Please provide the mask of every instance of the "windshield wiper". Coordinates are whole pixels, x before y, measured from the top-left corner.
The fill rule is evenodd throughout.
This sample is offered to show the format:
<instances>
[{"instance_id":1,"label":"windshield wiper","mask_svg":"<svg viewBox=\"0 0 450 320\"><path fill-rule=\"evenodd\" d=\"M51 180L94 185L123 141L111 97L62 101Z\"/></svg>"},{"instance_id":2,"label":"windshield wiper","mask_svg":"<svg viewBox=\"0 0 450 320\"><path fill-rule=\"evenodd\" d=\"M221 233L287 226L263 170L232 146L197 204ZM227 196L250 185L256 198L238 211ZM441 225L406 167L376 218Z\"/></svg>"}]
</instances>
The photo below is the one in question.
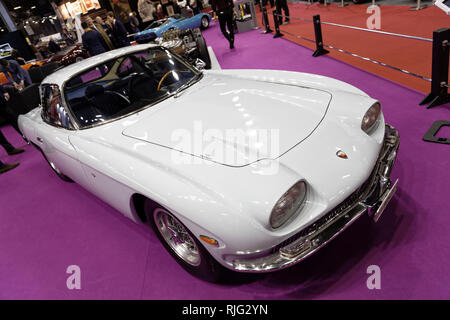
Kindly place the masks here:
<instances>
[{"instance_id":1,"label":"windshield wiper","mask_svg":"<svg viewBox=\"0 0 450 320\"><path fill-rule=\"evenodd\" d=\"M202 75L202 73L200 73L195 76L196 77L191 78L188 82L185 83L176 90L174 94L174 98L178 98L181 94L182 91L187 88L192 84L195 82L193 81L199 79Z\"/></svg>"}]
</instances>

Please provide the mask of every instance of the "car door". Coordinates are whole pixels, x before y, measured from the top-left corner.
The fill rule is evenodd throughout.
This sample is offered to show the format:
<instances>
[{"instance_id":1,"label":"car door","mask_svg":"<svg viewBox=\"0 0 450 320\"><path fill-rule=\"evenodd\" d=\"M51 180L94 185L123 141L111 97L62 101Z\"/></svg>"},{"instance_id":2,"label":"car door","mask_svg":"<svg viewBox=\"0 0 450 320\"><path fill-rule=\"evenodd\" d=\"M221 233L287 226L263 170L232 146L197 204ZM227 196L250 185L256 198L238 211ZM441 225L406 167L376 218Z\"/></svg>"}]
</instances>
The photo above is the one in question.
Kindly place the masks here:
<instances>
[{"instance_id":1,"label":"car door","mask_svg":"<svg viewBox=\"0 0 450 320\"><path fill-rule=\"evenodd\" d=\"M76 133L69 115L63 105L59 89L57 85L51 84L44 84L41 86L42 106L41 116L43 121L38 124L36 128L36 143L44 154L50 165L58 170L68 177L82 185L84 184L84 177L80 163L79 163L76 150L70 142L69 138Z\"/></svg>"},{"instance_id":2,"label":"car door","mask_svg":"<svg viewBox=\"0 0 450 320\"><path fill-rule=\"evenodd\" d=\"M180 30L184 30L190 28L190 24L189 21L190 19L183 17L176 21L176 27L180 29Z\"/></svg>"}]
</instances>

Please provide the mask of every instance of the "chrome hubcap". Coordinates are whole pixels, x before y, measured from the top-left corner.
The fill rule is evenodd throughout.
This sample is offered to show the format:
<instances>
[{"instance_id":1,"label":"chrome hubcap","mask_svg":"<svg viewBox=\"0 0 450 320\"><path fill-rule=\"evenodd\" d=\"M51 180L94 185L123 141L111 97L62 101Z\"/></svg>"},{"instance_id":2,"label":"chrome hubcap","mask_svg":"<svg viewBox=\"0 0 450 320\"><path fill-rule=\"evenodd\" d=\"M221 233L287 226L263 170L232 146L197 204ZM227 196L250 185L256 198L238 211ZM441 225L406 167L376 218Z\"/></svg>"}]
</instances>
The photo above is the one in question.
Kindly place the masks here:
<instances>
[{"instance_id":1,"label":"chrome hubcap","mask_svg":"<svg viewBox=\"0 0 450 320\"><path fill-rule=\"evenodd\" d=\"M154 213L154 220L160 233L166 242L175 253L184 261L193 266L198 266L201 262L199 250L194 240L190 235L186 228L172 215L164 209L157 209Z\"/></svg>"}]
</instances>

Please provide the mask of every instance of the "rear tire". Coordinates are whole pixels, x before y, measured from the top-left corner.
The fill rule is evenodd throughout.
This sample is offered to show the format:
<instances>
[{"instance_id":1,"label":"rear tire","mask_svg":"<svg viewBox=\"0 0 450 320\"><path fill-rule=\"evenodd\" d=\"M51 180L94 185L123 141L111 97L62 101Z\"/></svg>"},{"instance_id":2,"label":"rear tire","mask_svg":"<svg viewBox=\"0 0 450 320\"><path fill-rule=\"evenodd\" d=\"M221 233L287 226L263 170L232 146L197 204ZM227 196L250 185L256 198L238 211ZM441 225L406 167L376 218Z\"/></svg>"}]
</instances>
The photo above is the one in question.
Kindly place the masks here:
<instances>
[{"instance_id":1,"label":"rear tire","mask_svg":"<svg viewBox=\"0 0 450 320\"><path fill-rule=\"evenodd\" d=\"M166 209L160 206L156 206L152 201L147 200L144 205L145 214L150 225L162 244L177 262L187 271L193 275L203 280L211 282L218 282L223 276L225 269L216 261L183 223L179 220L170 212Z\"/></svg>"},{"instance_id":2,"label":"rear tire","mask_svg":"<svg viewBox=\"0 0 450 320\"><path fill-rule=\"evenodd\" d=\"M211 60L208 49L206 43L206 42L203 36L201 36L196 39L196 41L198 52L198 56L206 65L205 64L205 69L211 69Z\"/></svg>"}]
</instances>

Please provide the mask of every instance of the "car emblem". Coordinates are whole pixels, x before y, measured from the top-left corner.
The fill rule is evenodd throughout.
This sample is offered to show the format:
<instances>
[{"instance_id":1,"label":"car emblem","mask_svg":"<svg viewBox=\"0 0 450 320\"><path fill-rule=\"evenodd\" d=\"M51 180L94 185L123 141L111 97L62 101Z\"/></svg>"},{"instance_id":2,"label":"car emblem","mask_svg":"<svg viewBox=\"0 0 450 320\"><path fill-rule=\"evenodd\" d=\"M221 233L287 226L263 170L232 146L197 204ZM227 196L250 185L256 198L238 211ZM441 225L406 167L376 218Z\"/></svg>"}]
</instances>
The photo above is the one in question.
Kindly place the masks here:
<instances>
[{"instance_id":1,"label":"car emblem","mask_svg":"<svg viewBox=\"0 0 450 320\"><path fill-rule=\"evenodd\" d=\"M348 157L346 153L341 150L338 150L336 153L336 155L340 158L344 159L348 159Z\"/></svg>"}]
</instances>

